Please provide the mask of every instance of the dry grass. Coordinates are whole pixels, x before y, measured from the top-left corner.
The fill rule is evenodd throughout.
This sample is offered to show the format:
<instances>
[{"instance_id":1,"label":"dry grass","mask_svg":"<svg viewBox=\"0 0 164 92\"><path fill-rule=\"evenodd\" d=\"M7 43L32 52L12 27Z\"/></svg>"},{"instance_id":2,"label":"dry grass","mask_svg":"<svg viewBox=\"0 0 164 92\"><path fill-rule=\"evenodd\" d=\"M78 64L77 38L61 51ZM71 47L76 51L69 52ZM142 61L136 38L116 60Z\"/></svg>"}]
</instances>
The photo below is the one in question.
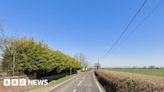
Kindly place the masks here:
<instances>
[{"instance_id":1,"label":"dry grass","mask_svg":"<svg viewBox=\"0 0 164 92\"><path fill-rule=\"evenodd\" d=\"M149 76L137 74L126 73L124 72L119 72L107 70L98 70L95 72L101 84L105 87L107 91L112 92L164 92L164 77Z\"/></svg>"}]
</instances>

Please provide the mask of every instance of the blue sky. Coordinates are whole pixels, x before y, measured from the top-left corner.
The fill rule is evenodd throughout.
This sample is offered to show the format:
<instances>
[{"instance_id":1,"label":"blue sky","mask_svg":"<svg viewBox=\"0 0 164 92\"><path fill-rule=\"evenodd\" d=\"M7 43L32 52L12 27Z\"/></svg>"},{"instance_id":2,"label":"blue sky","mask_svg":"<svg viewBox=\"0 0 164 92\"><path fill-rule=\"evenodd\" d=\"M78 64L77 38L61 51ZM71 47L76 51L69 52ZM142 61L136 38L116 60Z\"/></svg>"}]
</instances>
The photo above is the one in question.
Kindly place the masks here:
<instances>
[{"instance_id":1,"label":"blue sky","mask_svg":"<svg viewBox=\"0 0 164 92\"><path fill-rule=\"evenodd\" d=\"M128 23L144 0L0 0L0 19L3 23L6 35L22 37L22 36L33 37L37 40L44 40L51 48L60 50L65 53L73 56L74 54L78 53L82 53L86 55L91 66L96 62L97 62L97 58L103 56L105 52L109 49ZM124 36L119 44L114 48L112 52L100 61L101 65L107 67L112 67L139 66L147 66L149 65L164 66L164 9L164 3L160 5L152 15L148 19L144 21L142 25L137 28L134 33L127 38L128 34L132 32L135 27L142 21L161 0L148 0L148 2L135 21L130 27L128 31Z\"/></svg>"}]
</instances>

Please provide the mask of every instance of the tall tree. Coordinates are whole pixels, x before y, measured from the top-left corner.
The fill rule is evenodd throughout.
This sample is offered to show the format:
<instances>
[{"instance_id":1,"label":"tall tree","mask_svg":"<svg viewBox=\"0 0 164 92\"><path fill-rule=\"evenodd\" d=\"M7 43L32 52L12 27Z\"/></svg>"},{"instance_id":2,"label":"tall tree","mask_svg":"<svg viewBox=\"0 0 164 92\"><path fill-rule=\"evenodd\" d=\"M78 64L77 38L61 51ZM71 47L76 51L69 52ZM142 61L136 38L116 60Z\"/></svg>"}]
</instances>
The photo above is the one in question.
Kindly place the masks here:
<instances>
[{"instance_id":1,"label":"tall tree","mask_svg":"<svg viewBox=\"0 0 164 92\"><path fill-rule=\"evenodd\" d=\"M56 51L49 48L46 43L41 42L37 42L33 40L35 39L19 38L18 38L13 41L9 43L7 47L6 46L3 55L3 63L2 63L4 71L5 70L12 70L14 64L14 71L24 72L24 73L28 74L32 74L36 73L39 74L43 73L45 74L54 70L59 73L59 72L64 71L71 68L72 69L74 70L82 68L79 62L71 57L59 51ZM14 59L13 57L14 54Z\"/></svg>"},{"instance_id":2,"label":"tall tree","mask_svg":"<svg viewBox=\"0 0 164 92\"><path fill-rule=\"evenodd\" d=\"M81 53L78 53L74 55L74 58L82 64L80 65L84 68L87 68L88 67L88 63L87 59L85 55Z\"/></svg>"}]
</instances>

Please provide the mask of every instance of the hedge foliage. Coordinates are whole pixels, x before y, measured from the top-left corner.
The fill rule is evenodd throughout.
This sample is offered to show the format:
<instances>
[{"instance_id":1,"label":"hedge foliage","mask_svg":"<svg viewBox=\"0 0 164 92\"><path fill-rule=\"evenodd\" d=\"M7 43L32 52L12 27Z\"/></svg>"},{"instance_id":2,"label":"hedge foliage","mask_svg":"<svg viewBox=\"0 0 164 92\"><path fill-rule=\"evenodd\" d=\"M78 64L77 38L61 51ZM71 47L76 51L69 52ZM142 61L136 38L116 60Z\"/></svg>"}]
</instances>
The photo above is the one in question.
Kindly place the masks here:
<instances>
[{"instance_id":1,"label":"hedge foliage","mask_svg":"<svg viewBox=\"0 0 164 92\"><path fill-rule=\"evenodd\" d=\"M107 92L164 92L164 78L162 77L148 76L137 74L133 74L121 72L117 72L108 70L97 70L95 73L98 79L102 85L103 85Z\"/></svg>"},{"instance_id":2,"label":"hedge foliage","mask_svg":"<svg viewBox=\"0 0 164 92\"><path fill-rule=\"evenodd\" d=\"M23 72L28 74L41 71L46 73L49 72L53 71L60 72L65 70L69 70L71 68L74 70L80 69L81 68L81 64L78 61L71 57L59 51L51 49L43 42L37 42L33 40L35 39L19 38L18 39L11 41L6 47L4 51L3 56L2 64L3 70L10 71L8 70L12 70L13 64L13 57L15 54L15 71Z\"/></svg>"}]
</instances>

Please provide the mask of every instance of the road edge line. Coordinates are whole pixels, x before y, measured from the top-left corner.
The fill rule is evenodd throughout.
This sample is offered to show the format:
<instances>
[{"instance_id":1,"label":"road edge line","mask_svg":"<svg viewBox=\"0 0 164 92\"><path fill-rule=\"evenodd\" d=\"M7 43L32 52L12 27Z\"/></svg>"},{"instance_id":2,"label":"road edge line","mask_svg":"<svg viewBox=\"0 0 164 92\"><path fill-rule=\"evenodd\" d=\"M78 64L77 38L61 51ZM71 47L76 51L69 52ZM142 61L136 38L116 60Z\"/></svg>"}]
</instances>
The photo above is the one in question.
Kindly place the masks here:
<instances>
[{"instance_id":1,"label":"road edge line","mask_svg":"<svg viewBox=\"0 0 164 92\"><path fill-rule=\"evenodd\" d=\"M94 72L93 70L92 74L96 83L97 86L100 92L103 92L105 91L102 91L102 87L100 87L100 84L97 79L94 73Z\"/></svg>"},{"instance_id":2,"label":"road edge line","mask_svg":"<svg viewBox=\"0 0 164 92\"><path fill-rule=\"evenodd\" d=\"M49 90L48 91L48 92L49 92L56 88L60 86L73 79L79 75L80 74L76 75L71 78L60 83L55 86ZM47 91L46 91L46 92L47 92Z\"/></svg>"}]
</instances>

